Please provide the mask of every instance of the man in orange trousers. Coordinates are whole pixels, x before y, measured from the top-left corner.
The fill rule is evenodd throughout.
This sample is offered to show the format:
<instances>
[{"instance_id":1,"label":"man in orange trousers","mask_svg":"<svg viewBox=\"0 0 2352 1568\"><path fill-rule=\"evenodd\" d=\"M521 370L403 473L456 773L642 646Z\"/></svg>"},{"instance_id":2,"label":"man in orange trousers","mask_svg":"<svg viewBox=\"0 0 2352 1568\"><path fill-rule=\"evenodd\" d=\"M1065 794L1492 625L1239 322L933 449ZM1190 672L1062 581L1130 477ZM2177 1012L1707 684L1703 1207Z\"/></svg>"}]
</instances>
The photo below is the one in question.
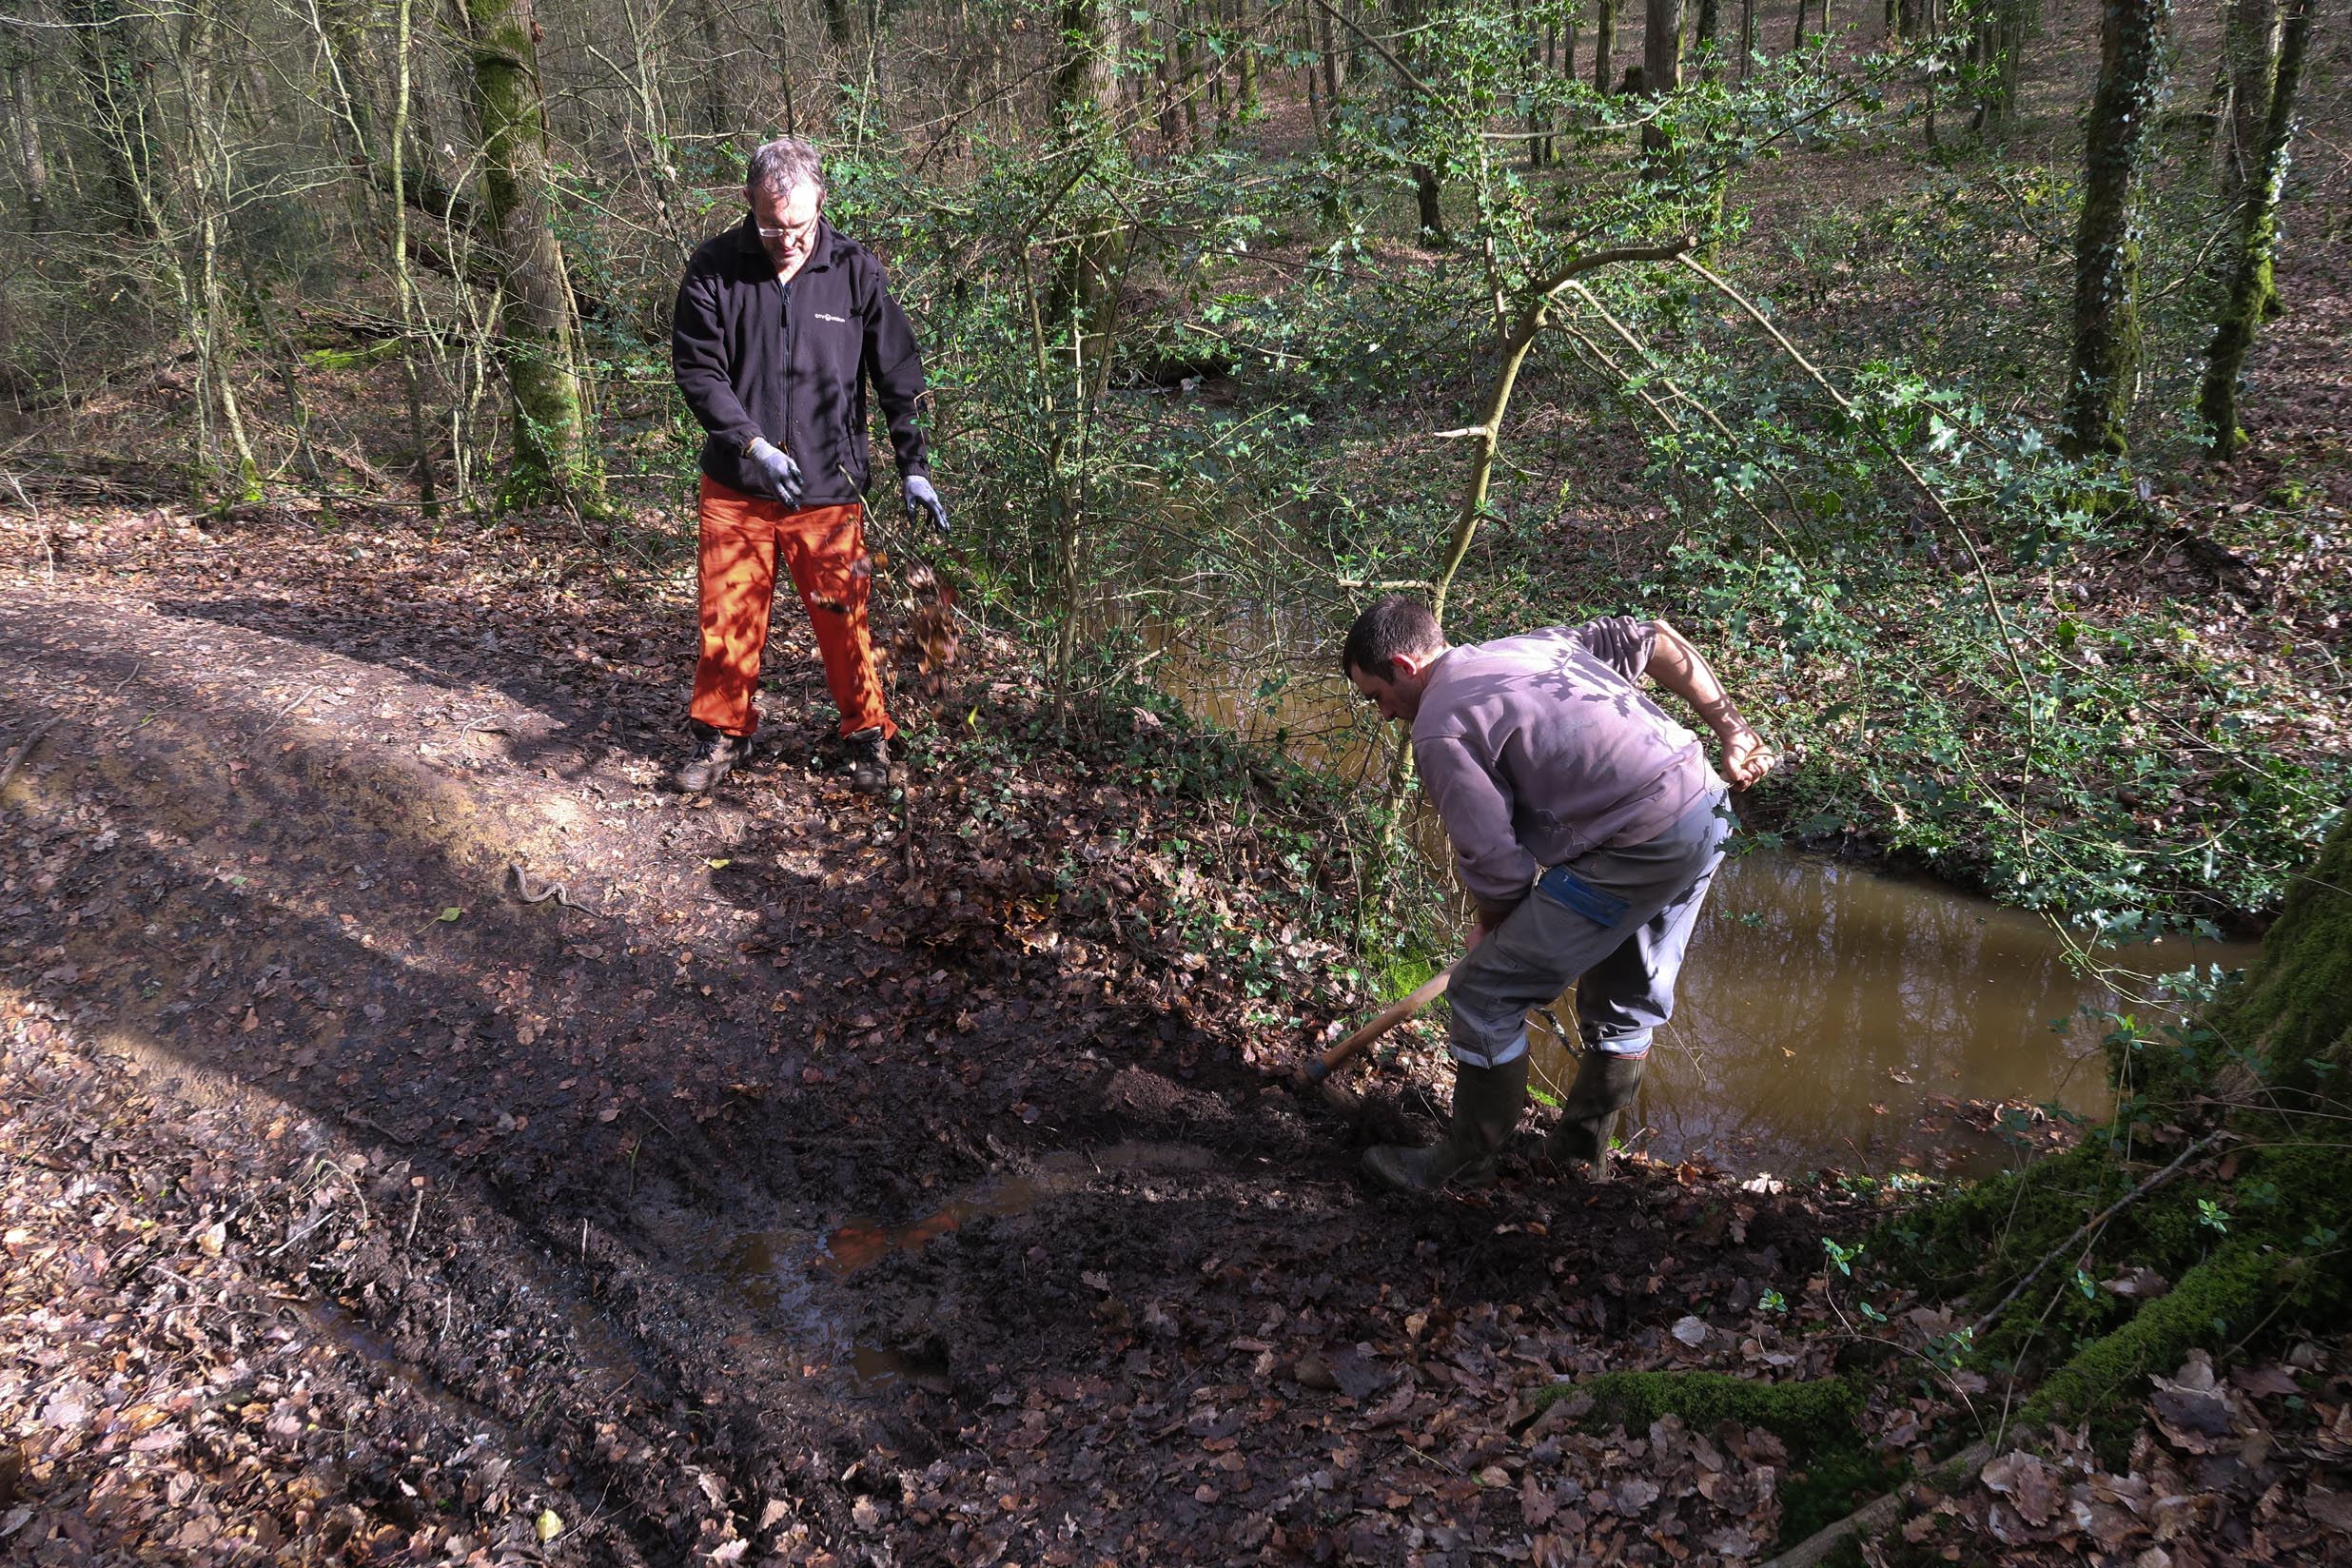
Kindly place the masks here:
<instances>
[{"instance_id":1,"label":"man in orange trousers","mask_svg":"<svg viewBox=\"0 0 2352 1568\"><path fill-rule=\"evenodd\" d=\"M822 161L808 143L786 137L761 146L751 158L744 221L696 249L677 295L673 336L674 371L682 394L705 429L699 511L700 653L689 715L696 749L672 778L681 792L709 791L747 755L759 716L755 702L778 564L785 568L813 626L854 789L876 794L888 786L890 720L876 674L867 619L872 570L862 533L863 499L872 481L866 398L869 382L887 420L908 515L946 531L947 515L929 476L926 443L915 415L924 393L923 368L911 328L874 256L824 222Z\"/></svg>"}]
</instances>

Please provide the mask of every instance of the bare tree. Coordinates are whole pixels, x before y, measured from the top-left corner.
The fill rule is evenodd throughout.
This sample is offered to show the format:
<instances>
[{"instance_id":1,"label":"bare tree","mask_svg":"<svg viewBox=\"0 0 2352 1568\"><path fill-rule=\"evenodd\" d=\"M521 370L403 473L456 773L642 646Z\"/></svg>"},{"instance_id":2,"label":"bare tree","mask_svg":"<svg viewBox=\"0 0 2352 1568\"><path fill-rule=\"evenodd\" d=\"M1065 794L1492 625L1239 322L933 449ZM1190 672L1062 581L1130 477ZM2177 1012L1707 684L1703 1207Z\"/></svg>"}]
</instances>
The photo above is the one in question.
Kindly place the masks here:
<instances>
[{"instance_id":1,"label":"bare tree","mask_svg":"<svg viewBox=\"0 0 2352 1568\"><path fill-rule=\"evenodd\" d=\"M34 90L34 56L29 44L20 38L11 36L0 41L0 75L4 75L19 177L23 184L29 231L39 234L49 225L49 163L41 133Z\"/></svg>"}]
</instances>

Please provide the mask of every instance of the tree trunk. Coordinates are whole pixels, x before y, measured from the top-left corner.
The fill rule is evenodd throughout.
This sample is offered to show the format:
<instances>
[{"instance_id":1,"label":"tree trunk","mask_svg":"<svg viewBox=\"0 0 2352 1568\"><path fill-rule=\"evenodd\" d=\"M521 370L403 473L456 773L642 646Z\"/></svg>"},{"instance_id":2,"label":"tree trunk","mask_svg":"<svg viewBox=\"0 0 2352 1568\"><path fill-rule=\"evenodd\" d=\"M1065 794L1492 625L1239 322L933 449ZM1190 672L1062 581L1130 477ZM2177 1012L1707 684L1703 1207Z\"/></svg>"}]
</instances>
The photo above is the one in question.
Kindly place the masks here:
<instances>
[{"instance_id":1,"label":"tree trunk","mask_svg":"<svg viewBox=\"0 0 2352 1568\"><path fill-rule=\"evenodd\" d=\"M2265 1060L2264 1083L2305 1091L2330 1083L2339 1087L2352 1068L2352 809L2341 814L2311 866L2296 880L2243 984L2207 1012L2204 1021L2219 1034L2225 1049L2256 1052ZM2295 5L2308 22L2307 0Z\"/></svg>"},{"instance_id":2,"label":"tree trunk","mask_svg":"<svg viewBox=\"0 0 2352 1568\"><path fill-rule=\"evenodd\" d=\"M2225 11L2224 64L2228 79L2226 126L2222 141L2221 188L2224 200L2234 211L2255 179L2280 47L2281 22L2279 0L2229 0Z\"/></svg>"},{"instance_id":3,"label":"tree trunk","mask_svg":"<svg viewBox=\"0 0 2352 1568\"><path fill-rule=\"evenodd\" d=\"M1294 41L1308 108L1310 128L1320 146L1325 141L1326 108L1322 95L1318 73L1322 63L1318 48L1315 25L1321 13L1310 8L1298 16L1298 37Z\"/></svg>"},{"instance_id":4,"label":"tree trunk","mask_svg":"<svg viewBox=\"0 0 2352 1568\"><path fill-rule=\"evenodd\" d=\"M1790 49L1792 53L1801 49L1806 32L1806 22L1809 7L1808 0L1796 0L1794 22Z\"/></svg>"},{"instance_id":5,"label":"tree trunk","mask_svg":"<svg viewBox=\"0 0 2352 1568\"><path fill-rule=\"evenodd\" d=\"M1617 0L1597 0L1597 32L1594 53L1594 82L1597 92L1604 96L1612 93L1614 83L1611 73L1615 36Z\"/></svg>"},{"instance_id":6,"label":"tree trunk","mask_svg":"<svg viewBox=\"0 0 2352 1568\"><path fill-rule=\"evenodd\" d=\"M2064 407L2062 445L2072 456L2127 451L2127 423L2142 350L2137 297L2139 245L2134 229L2137 188L2147 127L2156 105L2166 0L2103 0L2101 69L2087 128L2085 194L2077 239L2072 357Z\"/></svg>"},{"instance_id":7,"label":"tree trunk","mask_svg":"<svg viewBox=\"0 0 2352 1568\"><path fill-rule=\"evenodd\" d=\"M2271 301L2278 207L2289 161L2294 105L2311 25L2311 0L2288 0L2274 76L2268 84L2268 111L2261 138L2255 171L2244 201L2233 273L2208 352L2208 363L2201 393L2200 411L2219 455L2227 459L2242 449L2247 439L2238 422L2237 391L2244 361L2265 305Z\"/></svg>"},{"instance_id":8,"label":"tree trunk","mask_svg":"<svg viewBox=\"0 0 2352 1568\"><path fill-rule=\"evenodd\" d=\"M589 442L590 398L579 370L579 324L562 254L550 225L553 206L531 0L465 0L473 69L472 83L480 129L484 205L494 232L506 296L500 357L514 399L517 466L504 499L519 500L553 493L587 509L603 509L603 481Z\"/></svg>"},{"instance_id":9,"label":"tree trunk","mask_svg":"<svg viewBox=\"0 0 2352 1568\"><path fill-rule=\"evenodd\" d=\"M1117 325L1119 282L1127 258L1127 229L1102 214L1072 216L1080 230L1056 259L1049 295L1034 324L1050 484L1047 499L1054 528L1056 592L1060 617L1053 657L1058 712L1065 711L1087 590L1090 519L1094 513L1091 451L1093 414L1106 388ZM1127 13L1124 0L1061 0L1058 22L1065 51L1055 74L1056 137L1077 157L1088 141L1115 134L1119 109L1120 21ZM1063 417L1057 359L1065 342L1070 358L1068 414Z\"/></svg>"},{"instance_id":10,"label":"tree trunk","mask_svg":"<svg viewBox=\"0 0 2352 1568\"><path fill-rule=\"evenodd\" d=\"M1249 0L1233 0L1237 41L1234 47L1237 52L1238 99L1236 118L1245 125L1257 118L1260 110L1260 64Z\"/></svg>"},{"instance_id":11,"label":"tree trunk","mask_svg":"<svg viewBox=\"0 0 2352 1568\"><path fill-rule=\"evenodd\" d=\"M389 165L395 179L388 204L395 240L393 254L396 291L402 323L402 355L403 383L421 514L427 519L439 519L441 507L430 442L426 434L421 380L416 357L420 310L406 251L407 203L401 174L412 92L410 55L413 31L412 0L395 0L394 90Z\"/></svg>"},{"instance_id":12,"label":"tree trunk","mask_svg":"<svg viewBox=\"0 0 2352 1568\"><path fill-rule=\"evenodd\" d=\"M777 88L782 116L780 128L785 135L796 135L796 108L793 68L794 46L779 0L762 0L771 37L770 52L777 71ZM1001 50L1001 40L991 33L987 51L992 69ZM764 126L767 117L763 114L758 119Z\"/></svg>"},{"instance_id":13,"label":"tree trunk","mask_svg":"<svg viewBox=\"0 0 2352 1568\"><path fill-rule=\"evenodd\" d=\"M1442 186L1434 169L1427 165L1416 163L1410 167L1415 185L1418 224L1423 237L1441 245L1448 238L1441 204Z\"/></svg>"},{"instance_id":14,"label":"tree trunk","mask_svg":"<svg viewBox=\"0 0 2352 1568\"><path fill-rule=\"evenodd\" d=\"M1198 47L1195 35L1195 16L1198 0L1182 0L1182 8L1177 20L1178 33L1177 51L1179 92L1183 104L1188 147L1197 152L1203 144L1200 106L1203 86L1198 62Z\"/></svg>"},{"instance_id":15,"label":"tree trunk","mask_svg":"<svg viewBox=\"0 0 2352 1568\"><path fill-rule=\"evenodd\" d=\"M1645 0L1643 86L1645 93L1663 99L1681 88L1682 0ZM1641 143L1645 156L1654 168L1662 164L1669 150L1669 136L1655 117L1642 129Z\"/></svg>"},{"instance_id":16,"label":"tree trunk","mask_svg":"<svg viewBox=\"0 0 2352 1568\"><path fill-rule=\"evenodd\" d=\"M1702 50L1711 44L1717 44L1720 28L1719 0L1698 0L1694 33L1694 45ZM1705 69L1710 80L1719 73L1719 64L1710 63Z\"/></svg>"},{"instance_id":17,"label":"tree trunk","mask_svg":"<svg viewBox=\"0 0 2352 1568\"><path fill-rule=\"evenodd\" d=\"M1228 37L1225 12L1225 0L1207 0L1211 36L1219 47L1209 50L1210 59L1207 69L1207 84L1218 127L1218 140L1222 147L1229 134L1232 108L1227 86L1227 56L1222 49Z\"/></svg>"},{"instance_id":18,"label":"tree trunk","mask_svg":"<svg viewBox=\"0 0 2352 1568\"><path fill-rule=\"evenodd\" d=\"M136 238L158 238L146 223L145 186L153 160L148 96L141 76L129 24L117 0L70 0L67 8L80 44L76 64L91 111L91 127L102 146L117 216L124 228Z\"/></svg>"},{"instance_id":19,"label":"tree trunk","mask_svg":"<svg viewBox=\"0 0 2352 1568\"><path fill-rule=\"evenodd\" d=\"M728 89L732 70L720 60L724 50L721 19L716 0L694 0L692 16L702 58L698 69L692 72L697 88L699 128L715 142L723 141L735 127Z\"/></svg>"},{"instance_id":20,"label":"tree trunk","mask_svg":"<svg viewBox=\"0 0 2352 1568\"><path fill-rule=\"evenodd\" d=\"M1120 108L1119 20L1127 14L1124 0L1062 0L1059 22L1067 51L1055 77L1060 135L1071 142L1115 132ZM1072 242L1060 262L1050 312L1056 322L1069 322L1087 407L1091 405L1107 377L1114 328L1118 284L1127 258L1126 229L1102 225Z\"/></svg>"},{"instance_id":21,"label":"tree trunk","mask_svg":"<svg viewBox=\"0 0 2352 1568\"><path fill-rule=\"evenodd\" d=\"M208 491L242 502L261 499L261 468L250 441L237 390L239 334L223 272L238 174L225 131L228 94L222 86L222 66L235 64L225 41L230 29L219 5L208 1L182 10L171 56L182 112L178 167L167 185L150 167L148 183L141 188L149 230L182 250L177 265L167 269L179 297L197 368L191 473L191 492L201 501Z\"/></svg>"},{"instance_id":22,"label":"tree trunk","mask_svg":"<svg viewBox=\"0 0 2352 1568\"><path fill-rule=\"evenodd\" d=\"M1976 40L1982 63L1980 76L1984 85L1980 99L1980 122L1988 134L1996 137L2006 132L2012 123L2021 54L2029 17L2027 0L1997 0L1980 23Z\"/></svg>"},{"instance_id":23,"label":"tree trunk","mask_svg":"<svg viewBox=\"0 0 2352 1568\"><path fill-rule=\"evenodd\" d=\"M29 230L37 235L49 226L49 173L32 88L32 63L29 52L20 52L6 66L6 82L13 126L19 173L24 185Z\"/></svg>"},{"instance_id":24,"label":"tree trunk","mask_svg":"<svg viewBox=\"0 0 2352 1568\"><path fill-rule=\"evenodd\" d=\"M1323 69L1324 96L1328 106L1336 108L1340 88L1340 51L1334 48L1329 15L1317 8L1314 14L1318 41L1317 46Z\"/></svg>"}]
</instances>

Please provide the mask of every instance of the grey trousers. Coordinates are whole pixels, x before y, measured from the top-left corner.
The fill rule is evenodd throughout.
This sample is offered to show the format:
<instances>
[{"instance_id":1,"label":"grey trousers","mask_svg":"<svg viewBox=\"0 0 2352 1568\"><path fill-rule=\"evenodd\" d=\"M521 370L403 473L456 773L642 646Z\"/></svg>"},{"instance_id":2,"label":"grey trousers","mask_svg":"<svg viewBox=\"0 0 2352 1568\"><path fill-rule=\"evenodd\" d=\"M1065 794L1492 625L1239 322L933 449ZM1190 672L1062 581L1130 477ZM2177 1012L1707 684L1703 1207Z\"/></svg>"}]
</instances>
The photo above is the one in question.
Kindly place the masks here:
<instances>
[{"instance_id":1,"label":"grey trousers","mask_svg":"<svg viewBox=\"0 0 2352 1568\"><path fill-rule=\"evenodd\" d=\"M1673 991L1695 921L1731 829L1726 790L1709 792L1668 831L1640 846L1597 850L1541 874L1528 897L1457 965L1448 991L1452 1011L1449 1044L1458 1062L1485 1068L1507 1064L1527 1050L1526 1013L1553 1002L1575 982L1579 1033L1586 1048L1622 1056L1642 1056L1673 1010Z\"/></svg>"}]
</instances>

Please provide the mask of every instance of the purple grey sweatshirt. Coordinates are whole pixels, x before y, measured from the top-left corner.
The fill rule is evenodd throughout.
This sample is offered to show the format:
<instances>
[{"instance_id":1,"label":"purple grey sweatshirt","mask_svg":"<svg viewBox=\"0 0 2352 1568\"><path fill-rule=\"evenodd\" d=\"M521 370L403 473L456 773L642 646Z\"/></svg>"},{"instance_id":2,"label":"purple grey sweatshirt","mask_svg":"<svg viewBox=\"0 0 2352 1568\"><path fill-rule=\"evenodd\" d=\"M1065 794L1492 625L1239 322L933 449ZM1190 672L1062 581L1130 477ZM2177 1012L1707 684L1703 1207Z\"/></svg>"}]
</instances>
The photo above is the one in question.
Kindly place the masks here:
<instances>
[{"instance_id":1,"label":"purple grey sweatshirt","mask_svg":"<svg viewBox=\"0 0 2352 1568\"><path fill-rule=\"evenodd\" d=\"M1649 663L1655 638L1655 621L1620 616L1448 650L1434 665L1411 731L1417 766L1456 850L1461 877L1483 915L1497 918L1520 903L1539 872L1597 848L1639 844L1669 829L1717 781L1695 735L1667 715L1636 684Z\"/></svg>"}]
</instances>

